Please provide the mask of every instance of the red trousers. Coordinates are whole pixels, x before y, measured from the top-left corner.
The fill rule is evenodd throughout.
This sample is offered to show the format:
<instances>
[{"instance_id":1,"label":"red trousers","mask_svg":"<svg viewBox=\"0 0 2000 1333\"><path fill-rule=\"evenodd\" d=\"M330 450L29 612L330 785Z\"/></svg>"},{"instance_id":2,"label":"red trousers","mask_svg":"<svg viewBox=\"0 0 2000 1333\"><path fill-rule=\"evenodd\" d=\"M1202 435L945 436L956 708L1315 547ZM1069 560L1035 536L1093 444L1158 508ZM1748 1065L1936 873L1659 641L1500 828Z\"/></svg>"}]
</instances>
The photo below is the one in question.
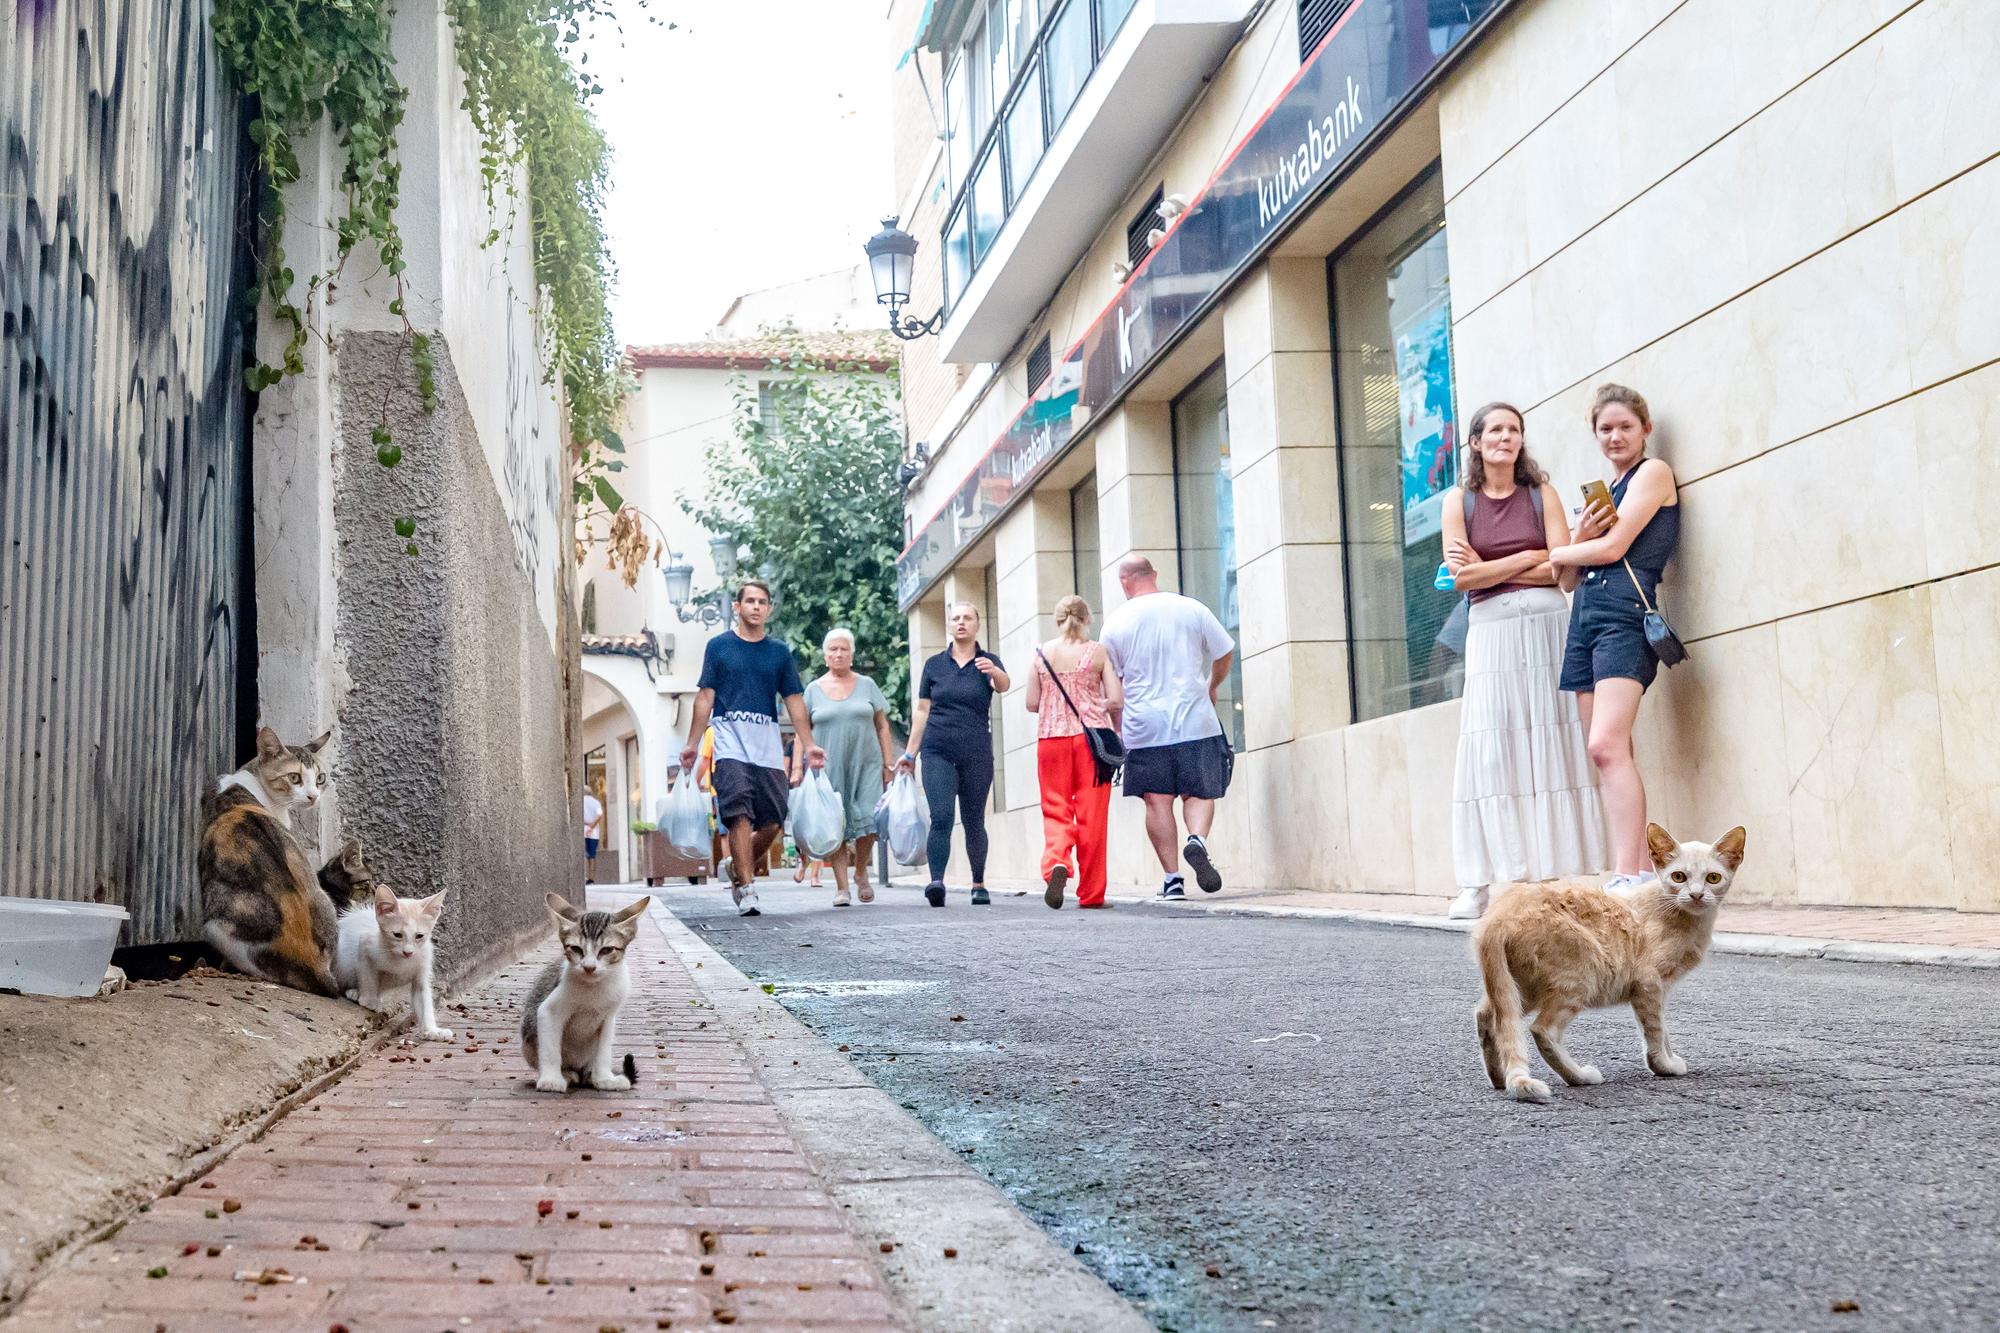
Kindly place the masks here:
<instances>
[{"instance_id":1,"label":"red trousers","mask_svg":"<svg viewBox=\"0 0 2000 1333\"><path fill-rule=\"evenodd\" d=\"M1041 867L1044 880L1057 865L1070 865L1076 875L1075 885L1078 905L1102 903L1106 892L1106 842L1111 785L1097 782L1095 763L1086 734L1039 739L1037 758L1045 842Z\"/></svg>"}]
</instances>

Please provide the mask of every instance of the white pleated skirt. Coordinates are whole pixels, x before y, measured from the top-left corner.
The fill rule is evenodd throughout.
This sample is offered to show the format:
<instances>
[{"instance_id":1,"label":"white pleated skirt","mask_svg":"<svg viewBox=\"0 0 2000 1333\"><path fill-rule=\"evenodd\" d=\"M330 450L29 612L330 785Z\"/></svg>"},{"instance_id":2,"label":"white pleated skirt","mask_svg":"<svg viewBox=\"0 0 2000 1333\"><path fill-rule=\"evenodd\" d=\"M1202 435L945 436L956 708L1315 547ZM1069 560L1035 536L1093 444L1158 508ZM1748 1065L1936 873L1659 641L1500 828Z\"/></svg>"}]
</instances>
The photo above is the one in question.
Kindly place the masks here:
<instances>
[{"instance_id":1,"label":"white pleated skirt","mask_svg":"<svg viewBox=\"0 0 2000 1333\"><path fill-rule=\"evenodd\" d=\"M1598 783L1574 696L1558 689L1569 618L1567 598L1553 587L1509 592L1474 604L1469 610L1461 729L1455 772L1453 822L1455 878L1459 887L1599 874L1609 867L1606 827Z\"/></svg>"}]
</instances>

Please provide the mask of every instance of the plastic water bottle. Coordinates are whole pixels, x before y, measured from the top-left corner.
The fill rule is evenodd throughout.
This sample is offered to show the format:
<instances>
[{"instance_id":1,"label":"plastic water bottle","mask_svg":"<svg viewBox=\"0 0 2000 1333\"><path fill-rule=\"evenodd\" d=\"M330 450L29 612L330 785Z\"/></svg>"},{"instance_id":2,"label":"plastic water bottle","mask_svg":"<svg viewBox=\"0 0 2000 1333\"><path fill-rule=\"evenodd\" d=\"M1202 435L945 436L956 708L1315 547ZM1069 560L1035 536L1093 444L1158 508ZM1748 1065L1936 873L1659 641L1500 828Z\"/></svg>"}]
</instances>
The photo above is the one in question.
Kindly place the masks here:
<instances>
[{"instance_id":1,"label":"plastic water bottle","mask_svg":"<svg viewBox=\"0 0 2000 1333\"><path fill-rule=\"evenodd\" d=\"M1441 562L1434 578L1434 589L1441 591L1455 591L1455 579L1447 563Z\"/></svg>"}]
</instances>

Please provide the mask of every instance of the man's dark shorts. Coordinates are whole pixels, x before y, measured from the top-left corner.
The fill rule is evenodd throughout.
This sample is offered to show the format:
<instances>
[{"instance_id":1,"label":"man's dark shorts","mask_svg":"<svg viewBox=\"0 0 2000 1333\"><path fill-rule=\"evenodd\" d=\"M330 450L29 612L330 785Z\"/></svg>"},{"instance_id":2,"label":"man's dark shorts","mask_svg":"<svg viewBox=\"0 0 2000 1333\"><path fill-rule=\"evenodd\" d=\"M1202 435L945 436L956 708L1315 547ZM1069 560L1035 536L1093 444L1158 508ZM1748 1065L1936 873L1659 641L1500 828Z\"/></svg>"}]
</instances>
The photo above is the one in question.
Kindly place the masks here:
<instances>
[{"instance_id":1,"label":"man's dark shorts","mask_svg":"<svg viewBox=\"0 0 2000 1333\"><path fill-rule=\"evenodd\" d=\"M1161 746L1133 748L1129 753L1122 780L1125 795L1139 797L1151 794L1163 794L1181 798L1219 799L1227 792L1233 768L1233 754L1225 737L1220 735Z\"/></svg>"},{"instance_id":2,"label":"man's dark shorts","mask_svg":"<svg viewBox=\"0 0 2000 1333\"><path fill-rule=\"evenodd\" d=\"M748 818L754 830L781 825L788 812L789 783L784 771L731 759L722 759L715 762L713 777L719 820L724 830L737 820Z\"/></svg>"}]
</instances>

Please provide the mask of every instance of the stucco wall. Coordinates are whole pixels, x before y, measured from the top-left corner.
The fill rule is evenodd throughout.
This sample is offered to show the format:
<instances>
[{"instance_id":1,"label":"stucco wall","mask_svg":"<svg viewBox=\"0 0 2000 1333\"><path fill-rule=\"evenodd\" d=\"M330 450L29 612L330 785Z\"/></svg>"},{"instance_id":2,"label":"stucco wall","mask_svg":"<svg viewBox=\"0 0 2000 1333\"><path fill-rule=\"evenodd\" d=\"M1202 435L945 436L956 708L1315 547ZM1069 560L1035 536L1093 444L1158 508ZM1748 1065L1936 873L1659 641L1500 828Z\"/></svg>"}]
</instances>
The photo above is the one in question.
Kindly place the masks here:
<instances>
[{"instance_id":1,"label":"stucco wall","mask_svg":"<svg viewBox=\"0 0 2000 1333\"><path fill-rule=\"evenodd\" d=\"M405 894L450 892L438 937L442 975L456 976L544 919L543 893L570 888L578 860L569 766L568 672L550 648L533 589L512 564L513 535L447 346L439 355L439 407L432 416L407 410L395 424L408 440L403 464L392 472L378 467L366 414L343 412L334 516L344 536L338 555L337 652L351 687L341 706L335 786L345 794L344 832L362 836L375 873ZM342 342L338 388L344 404L379 402L388 383L411 372L397 337L352 333ZM400 509L417 517L422 535L415 557L389 532L387 515Z\"/></svg>"},{"instance_id":2,"label":"stucco wall","mask_svg":"<svg viewBox=\"0 0 2000 1333\"><path fill-rule=\"evenodd\" d=\"M543 924L542 894L581 882L578 642L561 417L541 367L525 196L516 212L488 212L447 19L435 2L398 10L392 44L410 99L399 137L407 312L414 327L432 335L438 363L438 410L422 412L389 277L365 246L349 259L341 288L318 312L335 352L309 339L306 373L262 394L255 426L260 706L288 738L335 725L334 793L303 832L324 848L358 833L378 874L404 892L451 891L440 939L442 975L456 977ZM290 191L287 245L302 273L328 260L323 220L339 210L338 157L320 134L302 145L303 177ZM403 458L393 471L377 464L371 432L384 408ZM417 520L417 555L407 555L391 524L404 514ZM502 234L490 250L479 244L493 227Z\"/></svg>"}]
</instances>

